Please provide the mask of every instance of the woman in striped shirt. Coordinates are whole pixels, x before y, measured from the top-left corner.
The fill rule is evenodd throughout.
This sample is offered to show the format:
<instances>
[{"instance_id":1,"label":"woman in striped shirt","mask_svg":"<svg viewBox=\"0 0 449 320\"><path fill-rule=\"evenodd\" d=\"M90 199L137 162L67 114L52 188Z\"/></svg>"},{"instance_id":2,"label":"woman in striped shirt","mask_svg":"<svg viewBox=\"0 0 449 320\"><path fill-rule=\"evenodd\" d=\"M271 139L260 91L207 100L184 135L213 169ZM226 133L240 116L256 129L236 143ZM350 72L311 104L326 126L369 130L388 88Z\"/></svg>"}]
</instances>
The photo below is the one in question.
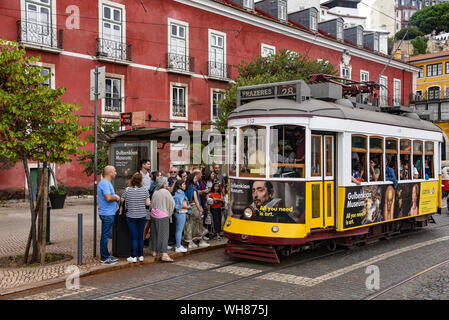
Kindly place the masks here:
<instances>
[{"instance_id":1,"label":"woman in striped shirt","mask_svg":"<svg viewBox=\"0 0 449 320\"><path fill-rule=\"evenodd\" d=\"M130 186L125 191L122 196L125 202L127 209L127 221L131 237L131 256L127 260L128 262L133 263L137 262L137 255L140 262L144 260L143 253L143 235L146 222L146 206L150 205L149 190L142 186L143 177L141 173L135 173L130 180Z\"/></svg>"}]
</instances>

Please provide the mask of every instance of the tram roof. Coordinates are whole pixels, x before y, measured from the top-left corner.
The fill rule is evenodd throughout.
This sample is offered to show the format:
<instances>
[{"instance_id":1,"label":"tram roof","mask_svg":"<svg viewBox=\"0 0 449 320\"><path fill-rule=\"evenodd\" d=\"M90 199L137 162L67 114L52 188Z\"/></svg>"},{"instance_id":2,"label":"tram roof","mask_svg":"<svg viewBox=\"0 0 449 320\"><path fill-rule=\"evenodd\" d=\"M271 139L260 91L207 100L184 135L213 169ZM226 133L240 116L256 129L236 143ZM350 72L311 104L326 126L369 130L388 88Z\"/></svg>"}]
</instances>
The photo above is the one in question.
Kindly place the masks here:
<instances>
[{"instance_id":1,"label":"tram roof","mask_svg":"<svg viewBox=\"0 0 449 320\"><path fill-rule=\"evenodd\" d=\"M440 128L431 122L406 116L395 115L383 112L377 112L358 108L354 108L335 103L311 98L300 103L289 99L265 99L252 101L238 107L229 115L229 119L244 117L255 117L286 116L291 117L318 116L352 120L383 124L387 125L405 127L430 131L442 132Z\"/></svg>"}]
</instances>

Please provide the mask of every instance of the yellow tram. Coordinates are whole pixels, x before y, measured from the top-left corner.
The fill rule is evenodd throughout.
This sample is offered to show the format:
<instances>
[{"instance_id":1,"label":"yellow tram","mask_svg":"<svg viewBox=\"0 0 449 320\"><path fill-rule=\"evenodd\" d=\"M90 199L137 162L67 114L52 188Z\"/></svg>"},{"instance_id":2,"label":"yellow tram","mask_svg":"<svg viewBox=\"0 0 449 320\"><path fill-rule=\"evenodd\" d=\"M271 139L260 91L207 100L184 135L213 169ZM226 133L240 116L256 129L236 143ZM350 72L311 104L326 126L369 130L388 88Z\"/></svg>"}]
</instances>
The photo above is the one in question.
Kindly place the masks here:
<instances>
[{"instance_id":1,"label":"yellow tram","mask_svg":"<svg viewBox=\"0 0 449 320\"><path fill-rule=\"evenodd\" d=\"M420 119L412 112L397 114L382 112L376 107L343 99L341 86L334 83L307 84L301 80L238 88L237 108L230 114L228 122L229 208L224 228L225 235L229 240L224 253L232 256L279 263L279 254L285 255L322 244L334 249L337 244L349 246L374 238L385 237L403 230L426 226L434 213L439 212L442 204L440 168L442 133L436 125Z\"/></svg>"}]
</instances>

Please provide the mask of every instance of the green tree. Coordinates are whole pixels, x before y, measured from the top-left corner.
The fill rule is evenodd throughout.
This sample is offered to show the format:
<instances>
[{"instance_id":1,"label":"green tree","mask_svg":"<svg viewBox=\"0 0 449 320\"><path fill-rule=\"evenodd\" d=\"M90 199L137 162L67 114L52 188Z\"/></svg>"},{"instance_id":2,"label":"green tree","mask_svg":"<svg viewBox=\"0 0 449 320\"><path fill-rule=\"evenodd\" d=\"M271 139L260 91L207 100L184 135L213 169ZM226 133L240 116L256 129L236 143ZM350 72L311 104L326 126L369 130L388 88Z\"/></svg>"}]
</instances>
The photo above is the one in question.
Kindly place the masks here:
<instances>
[{"instance_id":1,"label":"green tree","mask_svg":"<svg viewBox=\"0 0 449 320\"><path fill-rule=\"evenodd\" d=\"M442 3L440 4L434 5L415 12L410 19L410 23L414 26L416 26L419 30L425 34L430 34L434 29L437 33L441 31L449 30L449 3Z\"/></svg>"},{"instance_id":2,"label":"green tree","mask_svg":"<svg viewBox=\"0 0 449 320\"><path fill-rule=\"evenodd\" d=\"M85 145L80 136L85 129L78 123L79 117L74 114L79 108L75 105L63 102L61 96L66 92L64 88L51 89L41 84L52 75L42 76L42 67L36 66L40 58L27 56L24 47L12 42L0 39L0 159L5 159L11 163L22 162L25 170L28 190L32 190L28 165L28 161L32 160L44 163L56 163L61 164L72 161L71 156L79 153L79 148ZM45 239L45 234L36 234L36 212L40 208L36 208L30 191L29 198L31 217L31 226L29 240L25 254L25 262L28 258L29 243L33 242L33 255L31 261L35 262L40 254L41 262L45 261L45 244L43 251L37 252L37 237ZM41 192L43 198L39 198L37 203L47 204L47 192Z\"/></svg>"},{"instance_id":3,"label":"green tree","mask_svg":"<svg viewBox=\"0 0 449 320\"><path fill-rule=\"evenodd\" d=\"M427 38L423 36L413 39L411 42L414 48L413 56L415 56L421 54L425 54L427 51L427 46L428 38Z\"/></svg>"},{"instance_id":4,"label":"green tree","mask_svg":"<svg viewBox=\"0 0 449 320\"><path fill-rule=\"evenodd\" d=\"M236 79L234 84L226 91L224 100L219 103L219 111L217 119L213 124L220 132L224 132L227 126L227 121L229 114L236 108L236 103L237 87L244 86L294 80L303 80L308 83L311 75L320 73L337 75L333 65L324 60L316 61L310 60L308 56L282 49L277 54L266 57L254 56L250 62L242 61L237 67L239 75Z\"/></svg>"},{"instance_id":5,"label":"green tree","mask_svg":"<svg viewBox=\"0 0 449 320\"><path fill-rule=\"evenodd\" d=\"M402 40L400 39L409 40L414 39L419 36L423 36L425 34L416 27L413 26L409 28L404 28L399 31L395 34L394 39L397 41ZM405 39L404 37L405 33L406 34Z\"/></svg>"}]
</instances>

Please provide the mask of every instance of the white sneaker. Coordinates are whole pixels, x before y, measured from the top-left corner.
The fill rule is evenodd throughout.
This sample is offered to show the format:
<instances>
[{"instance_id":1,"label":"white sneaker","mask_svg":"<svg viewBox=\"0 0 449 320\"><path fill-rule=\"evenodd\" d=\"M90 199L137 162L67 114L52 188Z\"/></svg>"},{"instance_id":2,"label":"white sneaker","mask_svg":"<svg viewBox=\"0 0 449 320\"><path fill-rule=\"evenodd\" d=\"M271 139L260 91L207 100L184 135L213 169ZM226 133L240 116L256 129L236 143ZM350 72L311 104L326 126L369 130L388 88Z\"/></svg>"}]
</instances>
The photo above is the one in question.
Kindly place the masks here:
<instances>
[{"instance_id":1,"label":"white sneaker","mask_svg":"<svg viewBox=\"0 0 449 320\"><path fill-rule=\"evenodd\" d=\"M197 247L199 246L197 245L193 242L191 242L190 244L189 242L188 249L198 248Z\"/></svg>"},{"instance_id":2,"label":"white sneaker","mask_svg":"<svg viewBox=\"0 0 449 320\"><path fill-rule=\"evenodd\" d=\"M136 263L137 262L137 258L135 257L128 257L127 260L129 263Z\"/></svg>"},{"instance_id":3,"label":"white sneaker","mask_svg":"<svg viewBox=\"0 0 449 320\"><path fill-rule=\"evenodd\" d=\"M175 252L187 252L187 249L182 246L180 246L180 247L175 249Z\"/></svg>"},{"instance_id":4,"label":"white sneaker","mask_svg":"<svg viewBox=\"0 0 449 320\"><path fill-rule=\"evenodd\" d=\"M199 245L199 247L206 247L210 246L210 244L205 242L201 242Z\"/></svg>"},{"instance_id":5,"label":"white sneaker","mask_svg":"<svg viewBox=\"0 0 449 320\"><path fill-rule=\"evenodd\" d=\"M167 250L171 250L173 247L168 245L167 248Z\"/></svg>"},{"instance_id":6,"label":"white sneaker","mask_svg":"<svg viewBox=\"0 0 449 320\"><path fill-rule=\"evenodd\" d=\"M145 261L144 260L144 257L142 256L141 256L137 259L141 262Z\"/></svg>"}]
</instances>

